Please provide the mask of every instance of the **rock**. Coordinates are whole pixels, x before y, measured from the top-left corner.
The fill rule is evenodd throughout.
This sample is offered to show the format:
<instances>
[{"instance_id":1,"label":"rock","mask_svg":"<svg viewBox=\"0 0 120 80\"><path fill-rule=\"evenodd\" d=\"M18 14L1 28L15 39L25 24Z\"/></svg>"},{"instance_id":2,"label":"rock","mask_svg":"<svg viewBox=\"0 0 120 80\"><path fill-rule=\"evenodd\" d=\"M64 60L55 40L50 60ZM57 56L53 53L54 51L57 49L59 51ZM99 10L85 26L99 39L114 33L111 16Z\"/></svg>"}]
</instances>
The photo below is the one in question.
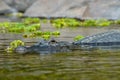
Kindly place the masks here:
<instances>
[{"instance_id":1,"label":"rock","mask_svg":"<svg viewBox=\"0 0 120 80\"><path fill-rule=\"evenodd\" d=\"M0 14L4 14L9 13L11 12L11 8L2 0L0 0L0 6L1 4L0 10Z\"/></svg>"},{"instance_id":2,"label":"rock","mask_svg":"<svg viewBox=\"0 0 120 80\"><path fill-rule=\"evenodd\" d=\"M4 0L8 5L18 10L19 11L23 11L23 12L37 0Z\"/></svg>"},{"instance_id":3,"label":"rock","mask_svg":"<svg viewBox=\"0 0 120 80\"><path fill-rule=\"evenodd\" d=\"M120 19L120 0L108 0L110 1L106 0L95 0L95 1L91 3L88 5L88 10L87 8L86 13L83 18L93 18L97 19L101 18L112 19Z\"/></svg>"},{"instance_id":4,"label":"rock","mask_svg":"<svg viewBox=\"0 0 120 80\"><path fill-rule=\"evenodd\" d=\"M46 1L48 0L44 1L46 0L39 0L37 1L26 11L24 15L26 16L35 17L48 17L46 18L53 17L69 17L76 18L74 17L79 18L81 18L83 16L85 9L86 11L87 6L86 6L87 4L88 3L83 0L73 0L75 1L71 0L56 0L58 1L54 0L50 1L51 0ZM92 0L91 1L85 0L89 2L94 1Z\"/></svg>"},{"instance_id":5,"label":"rock","mask_svg":"<svg viewBox=\"0 0 120 80\"><path fill-rule=\"evenodd\" d=\"M54 17L67 17L72 18L70 17L74 18L87 19L91 18L94 19L102 18L113 19L120 19L120 1L118 0L56 0L58 1L54 0L39 0L35 2L32 6L28 8L24 15L26 16L35 17L47 17L45 18Z\"/></svg>"},{"instance_id":6,"label":"rock","mask_svg":"<svg viewBox=\"0 0 120 80\"><path fill-rule=\"evenodd\" d=\"M55 11L57 6L55 5L59 3L59 5L64 4L62 3L66 0L51 0L53 1L49 0L40 0L36 1L30 8L28 8L24 15L26 16L35 17L47 17L51 16L51 14ZM60 5L59 9L61 7Z\"/></svg>"},{"instance_id":7,"label":"rock","mask_svg":"<svg viewBox=\"0 0 120 80\"><path fill-rule=\"evenodd\" d=\"M82 18L83 15L85 10L86 10L87 6L82 6L84 7L78 7L77 9L77 7L73 9L69 9L65 11L62 10L57 12L50 16L53 17L63 17L76 18Z\"/></svg>"}]
</instances>

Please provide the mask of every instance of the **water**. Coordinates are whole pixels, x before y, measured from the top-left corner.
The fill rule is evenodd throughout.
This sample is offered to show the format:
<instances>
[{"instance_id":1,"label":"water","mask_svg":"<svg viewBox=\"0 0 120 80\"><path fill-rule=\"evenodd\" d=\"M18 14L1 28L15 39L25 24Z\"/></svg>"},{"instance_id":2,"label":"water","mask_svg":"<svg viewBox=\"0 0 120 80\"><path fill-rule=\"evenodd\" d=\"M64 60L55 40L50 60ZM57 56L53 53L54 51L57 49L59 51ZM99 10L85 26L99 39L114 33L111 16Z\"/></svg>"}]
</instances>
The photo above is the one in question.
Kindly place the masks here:
<instances>
[{"instance_id":1,"label":"water","mask_svg":"<svg viewBox=\"0 0 120 80\"><path fill-rule=\"evenodd\" d=\"M47 54L45 55L38 54L34 54L20 55L12 53L9 54L5 52L0 52L0 80L120 80L120 52L111 52L95 51L91 52L87 51L78 51L69 53ZM112 29L110 28L81 28L73 30L66 28L68 29L60 29L61 34L59 39L57 40L61 40L72 41L72 40L76 35L80 34L86 36L91 35L102 32L117 29L119 29L119 27L113 27ZM30 45L30 42L35 41L33 42L37 42L37 40L35 39L22 39L20 35L6 34L1 34L0 37L0 48L8 46L10 42L16 39L20 39L26 42L27 44L25 45ZM47 24L43 24L44 28L41 28L44 30L42 31L50 29L50 30L52 29L48 27L52 25Z\"/></svg>"},{"instance_id":2,"label":"water","mask_svg":"<svg viewBox=\"0 0 120 80\"><path fill-rule=\"evenodd\" d=\"M103 80L119 80L120 78L120 52L111 52L95 51L91 52L87 51L78 51L74 52L68 53L48 54L44 55L36 54L20 55L14 54L8 54L4 52L1 52L0 57L0 80Z\"/></svg>"}]
</instances>

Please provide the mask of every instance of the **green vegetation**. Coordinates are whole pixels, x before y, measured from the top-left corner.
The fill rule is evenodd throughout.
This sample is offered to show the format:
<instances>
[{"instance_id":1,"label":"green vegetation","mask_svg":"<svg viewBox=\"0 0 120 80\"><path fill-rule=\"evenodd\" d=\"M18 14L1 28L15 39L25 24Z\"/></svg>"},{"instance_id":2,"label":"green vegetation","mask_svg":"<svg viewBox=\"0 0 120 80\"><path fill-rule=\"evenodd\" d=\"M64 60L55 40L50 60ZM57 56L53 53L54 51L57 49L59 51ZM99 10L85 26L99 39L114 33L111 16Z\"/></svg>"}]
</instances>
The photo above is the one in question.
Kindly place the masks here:
<instances>
[{"instance_id":1,"label":"green vegetation","mask_svg":"<svg viewBox=\"0 0 120 80\"><path fill-rule=\"evenodd\" d=\"M33 32L39 29L40 28L40 24L35 24L27 25L27 26L22 23L15 23L10 25L12 26L10 27L8 27L7 30L8 32L15 33L22 33Z\"/></svg>"},{"instance_id":2,"label":"green vegetation","mask_svg":"<svg viewBox=\"0 0 120 80\"><path fill-rule=\"evenodd\" d=\"M47 21L47 19L41 19L41 20L38 18L26 18L21 21L23 22L4 22L0 23L0 33L26 33L24 34L34 32L36 31L39 31L41 26L40 22L46 23ZM106 19L101 19L95 20L91 19L83 21L78 20L69 18L62 18L60 19L54 19L50 20L51 24L55 27L58 28L71 27L75 28L73 27L99 27L110 26L112 24L120 24L120 20L112 21L110 21Z\"/></svg>"},{"instance_id":3,"label":"green vegetation","mask_svg":"<svg viewBox=\"0 0 120 80\"><path fill-rule=\"evenodd\" d=\"M111 21L109 21L106 19L100 19L96 20L90 19L91 20L86 20L80 24L82 25L80 26L88 26L86 27L92 26L99 27L99 26L103 27L106 26L110 26L111 25Z\"/></svg>"},{"instance_id":4,"label":"green vegetation","mask_svg":"<svg viewBox=\"0 0 120 80\"><path fill-rule=\"evenodd\" d=\"M19 46L24 46L25 44L23 41L19 40L15 40L11 42L10 45L5 51L10 52L14 51L15 48Z\"/></svg>"},{"instance_id":5,"label":"green vegetation","mask_svg":"<svg viewBox=\"0 0 120 80\"><path fill-rule=\"evenodd\" d=\"M31 24L40 23L40 19L38 18L27 18L23 19L23 22L28 25Z\"/></svg>"},{"instance_id":6,"label":"green vegetation","mask_svg":"<svg viewBox=\"0 0 120 80\"><path fill-rule=\"evenodd\" d=\"M6 16L12 17L16 16L17 17L23 17L23 13L19 12L15 13L6 14Z\"/></svg>"},{"instance_id":7,"label":"green vegetation","mask_svg":"<svg viewBox=\"0 0 120 80\"><path fill-rule=\"evenodd\" d=\"M0 29L1 31L0 32L5 33L22 33L33 32L39 30L41 25L40 26L40 22L39 18L26 18L21 21L23 22L6 22L0 23Z\"/></svg>"},{"instance_id":8,"label":"green vegetation","mask_svg":"<svg viewBox=\"0 0 120 80\"><path fill-rule=\"evenodd\" d=\"M101 19L94 21L96 22L96 26L110 26L112 23L112 21L108 21L107 19Z\"/></svg>"},{"instance_id":9,"label":"green vegetation","mask_svg":"<svg viewBox=\"0 0 120 80\"><path fill-rule=\"evenodd\" d=\"M49 22L48 21L47 19L41 19L40 22L45 23Z\"/></svg>"},{"instance_id":10,"label":"green vegetation","mask_svg":"<svg viewBox=\"0 0 120 80\"><path fill-rule=\"evenodd\" d=\"M47 40L51 38L52 37L59 37L60 33L59 31L49 32L51 31L43 31L45 32L41 31L36 31L34 32L23 34L24 39L25 38L43 38Z\"/></svg>"},{"instance_id":11,"label":"green vegetation","mask_svg":"<svg viewBox=\"0 0 120 80\"><path fill-rule=\"evenodd\" d=\"M75 27L80 26L80 22L75 19L65 18L61 18L63 19L59 19L51 20L52 25L56 27L57 28L72 27Z\"/></svg>"},{"instance_id":12,"label":"green vegetation","mask_svg":"<svg viewBox=\"0 0 120 80\"><path fill-rule=\"evenodd\" d=\"M17 34L15 33L23 34L23 37L26 38L32 38L41 37L47 39L48 39L52 36L57 37L60 35L60 32L58 31L51 32L49 31L44 32L40 31L41 24L40 23L40 19L38 18L26 18L21 21L23 22L6 22L0 23L0 33L13 33ZM44 19L41 21L45 21L44 22L48 20Z\"/></svg>"},{"instance_id":13,"label":"green vegetation","mask_svg":"<svg viewBox=\"0 0 120 80\"><path fill-rule=\"evenodd\" d=\"M84 38L85 37L81 35L77 35L79 36L74 37L74 41L76 41L80 40Z\"/></svg>"},{"instance_id":14,"label":"green vegetation","mask_svg":"<svg viewBox=\"0 0 120 80\"><path fill-rule=\"evenodd\" d=\"M56 27L57 28L71 27L97 27L101 26L99 27L110 26L112 23L113 22L106 19L97 19L99 20L91 19L83 21L78 20L69 18L60 18L62 19L57 19L51 20L52 25ZM117 24L119 21L118 19Z\"/></svg>"},{"instance_id":15,"label":"green vegetation","mask_svg":"<svg viewBox=\"0 0 120 80\"><path fill-rule=\"evenodd\" d=\"M117 20L113 22L116 24L120 24L120 20Z\"/></svg>"}]
</instances>

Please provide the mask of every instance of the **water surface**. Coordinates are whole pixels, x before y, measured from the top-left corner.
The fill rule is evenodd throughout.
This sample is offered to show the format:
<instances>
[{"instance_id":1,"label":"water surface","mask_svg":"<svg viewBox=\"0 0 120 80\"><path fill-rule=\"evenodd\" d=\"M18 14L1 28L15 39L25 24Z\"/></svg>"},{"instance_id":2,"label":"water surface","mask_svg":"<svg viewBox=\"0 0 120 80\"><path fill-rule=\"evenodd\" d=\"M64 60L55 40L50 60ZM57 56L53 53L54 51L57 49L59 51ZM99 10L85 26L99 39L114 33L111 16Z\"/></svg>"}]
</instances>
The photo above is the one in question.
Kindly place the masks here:
<instances>
[{"instance_id":1,"label":"water surface","mask_svg":"<svg viewBox=\"0 0 120 80\"><path fill-rule=\"evenodd\" d=\"M3 52L0 53L0 80L119 80L120 78L120 52L112 52L104 51L106 52L100 51L91 51L93 52L87 51L75 51L77 52L66 53L48 54L32 54L22 55L14 54L10 54Z\"/></svg>"}]
</instances>

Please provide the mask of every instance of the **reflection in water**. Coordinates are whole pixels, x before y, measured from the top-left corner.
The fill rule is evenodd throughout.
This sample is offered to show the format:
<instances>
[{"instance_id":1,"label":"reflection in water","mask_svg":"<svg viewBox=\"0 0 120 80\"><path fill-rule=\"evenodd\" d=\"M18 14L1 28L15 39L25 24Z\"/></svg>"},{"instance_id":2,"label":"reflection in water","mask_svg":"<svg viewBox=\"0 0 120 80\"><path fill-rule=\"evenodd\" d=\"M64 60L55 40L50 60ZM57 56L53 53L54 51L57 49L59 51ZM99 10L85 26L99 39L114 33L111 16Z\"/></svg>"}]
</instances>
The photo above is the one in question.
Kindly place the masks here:
<instances>
[{"instance_id":1,"label":"reflection in water","mask_svg":"<svg viewBox=\"0 0 120 80\"><path fill-rule=\"evenodd\" d=\"M120 78L119 76L120 72L120 53L118 52L101 52L97 51L91 52L83 51L80 51L76 52L67 53L49 54L45 55L35 54L21 55L13 54L9 54L1 53L0 56L0 80L6 79L7 80L15 80L19 78L19 80L29 80L36 79L41 80L39 79L46 80L97 80L95 79L99 80L103 79L104 80L119 80Z\"/></svg>"}]
</instances>

